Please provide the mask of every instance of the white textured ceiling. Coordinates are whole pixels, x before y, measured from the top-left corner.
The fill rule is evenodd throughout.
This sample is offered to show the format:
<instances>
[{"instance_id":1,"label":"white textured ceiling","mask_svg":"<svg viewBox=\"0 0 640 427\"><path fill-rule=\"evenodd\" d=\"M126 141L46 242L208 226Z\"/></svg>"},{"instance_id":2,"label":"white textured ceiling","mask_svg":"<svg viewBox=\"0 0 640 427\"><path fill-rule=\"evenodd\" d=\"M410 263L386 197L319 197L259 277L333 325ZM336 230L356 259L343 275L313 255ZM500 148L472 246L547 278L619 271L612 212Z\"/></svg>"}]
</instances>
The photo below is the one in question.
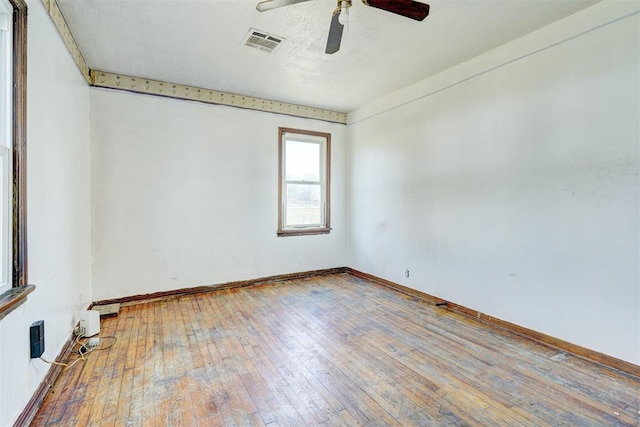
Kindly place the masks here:
<instances>
[{"instance_id":1,"label":"white textured ceiling","mask_svg":"<svg viewBox=\"0 0 640 427\"><path fill-rule=\"evenodd\" d=\"M366 6L357 0L353 0L348 28L344 32L341 50L333 55L325 55L324 50L332 11L337 3L333 0L315 0L262 13L255 10L255 0L57 0L62 12L89 66L94 69L159 80L343 112L349 112L369 101L434 74L571 14L596 2L592 0L426 0L431 6L430 16L419 22ZM273 56L242 45L243 38L251 27L286 38Z\"/></svg>"}]
</instances>

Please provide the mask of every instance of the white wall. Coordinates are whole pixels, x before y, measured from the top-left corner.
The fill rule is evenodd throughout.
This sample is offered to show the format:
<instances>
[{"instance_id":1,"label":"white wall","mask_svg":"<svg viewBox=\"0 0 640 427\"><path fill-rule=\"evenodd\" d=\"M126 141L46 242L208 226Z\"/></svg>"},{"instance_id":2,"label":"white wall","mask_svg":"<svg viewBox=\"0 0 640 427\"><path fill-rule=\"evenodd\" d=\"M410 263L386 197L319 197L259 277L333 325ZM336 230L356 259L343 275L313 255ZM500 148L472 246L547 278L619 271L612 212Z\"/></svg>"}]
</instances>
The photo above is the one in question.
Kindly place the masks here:
<instances>
[{"instance_id":1,"label":"white wall","mask_svg":"<svg viewBox=\"0 0 640 427\"><path fill-rule=\"evenodd\" d=\"M287 273L343 266L346 258L344 179L346 126L265 113L91 88L92 227L93 257L93 292L95 300L235 281ZM330 132L332 136L332 189L331 235L277 237L277 126Z\"/></svg>"},{"instance_id":2,"label":"white wall","mask_svg":"<svg viewBox=\"0 0 640 427\"><path fill-rule=\"evenodd\" d=\"M497 317L640 365L639 191L640 49L638 2L605 2L364 107L350 114L348 163L349 266L464 305ZM405 267L410 270L410 278L404 278Z\"/></svg>"},{"instance_id":3,"label":"white wall","mask_svg":"<svg viewBox=\"0 0 640 427\"><path fill-rule=\"evenodd\" d=\"M33 0L29 3L28 44L28 100L27 161L29 282L38 286L24 304L0 321L0 426L11 425L21 412L49 369L49 365L37 359L30 360L29 327L36 320L45 320L45 357L52 360L56 357L71 333L77 311L86 308L91 301L90 273L89 124L89 90L39 1Z\"/></svg>"}]
</instances>

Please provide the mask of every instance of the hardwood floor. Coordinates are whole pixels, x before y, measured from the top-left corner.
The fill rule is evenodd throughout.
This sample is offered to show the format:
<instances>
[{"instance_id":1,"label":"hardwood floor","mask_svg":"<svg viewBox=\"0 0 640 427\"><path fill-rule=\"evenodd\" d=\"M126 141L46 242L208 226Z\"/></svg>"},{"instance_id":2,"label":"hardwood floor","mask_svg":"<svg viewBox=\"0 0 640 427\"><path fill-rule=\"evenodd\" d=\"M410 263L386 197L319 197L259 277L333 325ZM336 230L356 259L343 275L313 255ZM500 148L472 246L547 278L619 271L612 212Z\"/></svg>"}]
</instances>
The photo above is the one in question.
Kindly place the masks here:
<instances>
[{"instance_id":1,"label":"hardwood floor","mask_svg":"<svg viewBox=\"0 0 640 427\"><path fill-rule=\"evenodd\" d=\"M101 336L114 335L118 340L110 349L94 352L62 374L46 398L32 425L241 426L249 425L417 425L424 426L457 425L588 426L617 425L636 426L640 425L640 381L584 360L498 330L491 329L470 318L431 305L348 274L332 275L207 293L123 307L117 317L103 319Z\"/></svg>"}]
</instances>

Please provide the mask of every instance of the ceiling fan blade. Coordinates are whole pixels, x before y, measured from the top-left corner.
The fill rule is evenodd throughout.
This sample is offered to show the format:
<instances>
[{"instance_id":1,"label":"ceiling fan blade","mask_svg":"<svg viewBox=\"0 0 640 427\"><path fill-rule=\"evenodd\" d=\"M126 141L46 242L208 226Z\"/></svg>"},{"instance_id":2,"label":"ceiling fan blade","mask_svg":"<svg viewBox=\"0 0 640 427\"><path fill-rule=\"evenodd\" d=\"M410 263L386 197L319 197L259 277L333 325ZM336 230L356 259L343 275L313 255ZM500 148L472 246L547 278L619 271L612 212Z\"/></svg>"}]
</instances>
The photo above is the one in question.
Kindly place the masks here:
<instances>
[{"instance_id":1,"label":"ceiling fan blade","mask_svg":"<svg viewBox=\"0 0 640 427\"><path fill-rule=\"evenodd\" d=\"M310 1L308 0L265 0L260 2L256 5L256 9L261 12L262 12L274 9L291 5L303 2Z\"/></svg>"},{"instance_id":2,"label":"ceiling fan blade","mask_svg":"<svg viewBox=\"0 0 640 427\"><path fill-rule=\"evenodd\" d=\"M366 5L400 15L412 19L419 21L423 20L428 16L430 7L428 4L422 3L412 0L362 0Z\"/></svg>"},{"instance_id":3,"label":"ceiling fan blade","mask_svg":"<svg viewBox=\"0 0 640 427\"><path fill-rule=\"evenodd\" d=\"M332 17L325 53L328 54L332 54L336 52L340 49L341 40L344 27L339 21L339 16L340 14L338 9L338 13L334 13Z\"/></svg>"}]
</instances>

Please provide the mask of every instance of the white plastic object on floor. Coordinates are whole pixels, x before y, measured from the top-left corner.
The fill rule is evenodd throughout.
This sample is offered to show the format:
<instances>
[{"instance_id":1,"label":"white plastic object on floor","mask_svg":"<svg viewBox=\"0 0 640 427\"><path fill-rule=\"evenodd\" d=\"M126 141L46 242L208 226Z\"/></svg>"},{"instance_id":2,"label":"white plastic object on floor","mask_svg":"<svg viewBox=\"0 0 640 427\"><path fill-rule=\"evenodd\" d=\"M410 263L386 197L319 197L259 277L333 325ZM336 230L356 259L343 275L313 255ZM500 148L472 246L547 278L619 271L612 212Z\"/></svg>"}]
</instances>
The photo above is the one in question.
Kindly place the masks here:
<instances>
[{"instance_id":1,"label":"white plastic object on floor","mask_svg":"<svg viewBox=\"0 0 640 427\"><path fill-rule=\"evenodd\" d=\"M88 337L96 335L100 332L100 313L97 311L91 310L87 310L80 313L80 329L81 333L84 337Z\"/></svg>"}]
</instances>

